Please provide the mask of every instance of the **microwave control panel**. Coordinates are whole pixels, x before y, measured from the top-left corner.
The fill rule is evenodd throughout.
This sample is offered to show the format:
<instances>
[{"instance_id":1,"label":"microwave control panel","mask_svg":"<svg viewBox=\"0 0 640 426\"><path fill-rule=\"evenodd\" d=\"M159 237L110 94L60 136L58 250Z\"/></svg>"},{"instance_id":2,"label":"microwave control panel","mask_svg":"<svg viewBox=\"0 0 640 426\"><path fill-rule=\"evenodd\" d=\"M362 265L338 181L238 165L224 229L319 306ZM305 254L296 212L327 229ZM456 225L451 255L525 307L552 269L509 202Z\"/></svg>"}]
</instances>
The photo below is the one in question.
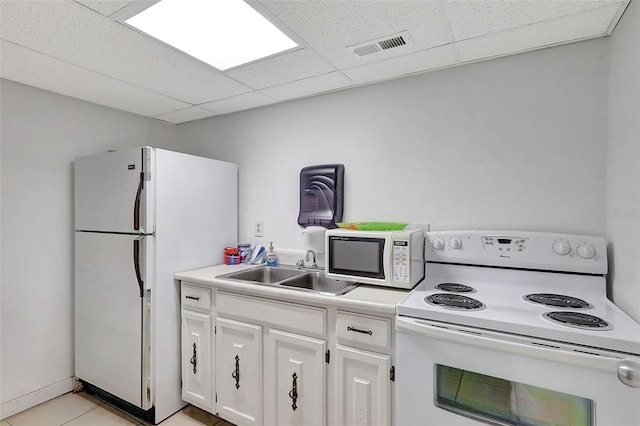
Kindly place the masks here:
<instances>
[{"instance_id":1,"label":"microwave control panel","mask_svg":"<svg viewBox=\"0 0 640 426\"><path fill-rule=\"evenodd\" d=\"M409 265L410 261L409 246L409 242L406 240L393 240L393 280L396 282L409 282Z\"/></svg>"}]
</instances>

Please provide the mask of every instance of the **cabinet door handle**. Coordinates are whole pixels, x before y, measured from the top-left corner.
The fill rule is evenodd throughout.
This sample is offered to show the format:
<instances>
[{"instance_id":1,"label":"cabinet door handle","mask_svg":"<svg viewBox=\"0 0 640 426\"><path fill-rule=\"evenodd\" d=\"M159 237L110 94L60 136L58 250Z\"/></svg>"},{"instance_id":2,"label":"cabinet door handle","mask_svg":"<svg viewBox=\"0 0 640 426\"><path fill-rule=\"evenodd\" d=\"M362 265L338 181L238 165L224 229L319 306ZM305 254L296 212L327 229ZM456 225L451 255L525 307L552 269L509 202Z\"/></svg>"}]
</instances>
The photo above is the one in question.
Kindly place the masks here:
<instances>
[{"instance_id":1,"label":"cabinet door handle","mask_svg":"<svg viewBox=\"0 0 640 426\"><path fill-rule=\"evenodd\" d=\"M235 357L235 368L233 372L232 371L232 376L236 381L235 385L236 389L239 389L240 385L239 383L240 379L240 370L239 357L237 354Z\"/></svg>"},{"instance_id":2,"label":"cabinet door handle","mask_svg":"<svg viewBox=\"0 0 640 426\"><path fill-rule=\"evenodd\" d=\"M298 377L295 371L292 375L292 388L290 392L289 391L289 396L292 400L292 406L291 406L294 412L297 408L296 404L298 396L297 389L297 379Z\"/></svg>"},{"instance_id":3,"label":"cabinet door handle","mask_svg":"<svg viewBox=\"0 0 640 426\"><path fill-rule=\"evenodd\" d=\"M193 354L190 360L190 362L193 366L193 373L196 374L197 370L197 346L195 342L193 344Z\"/></svg>"},{"instance_id":4,"label":"cabinet door handle","mask_svg":"<svg viewBox=\"0 0 640 426\"><path fill-rule=\"evenodd\" d=\"M357 332L358 333L367 334L371 336L373 333L373 331L369 330L362 330L351 327L352 326L347 326L347 331Z\"/></svg>"},{"instance_id":5,"label":"cabinet door handle","mask_svg":"<svg viewBox=\"0 0 640 426\"><path fill-rule=\"evenodd\" d=\"M196 297L188 295L186 295L185 298L187 299L191 299L197 301L199 301L200 297Z\"/></svg>"}]
</instances>

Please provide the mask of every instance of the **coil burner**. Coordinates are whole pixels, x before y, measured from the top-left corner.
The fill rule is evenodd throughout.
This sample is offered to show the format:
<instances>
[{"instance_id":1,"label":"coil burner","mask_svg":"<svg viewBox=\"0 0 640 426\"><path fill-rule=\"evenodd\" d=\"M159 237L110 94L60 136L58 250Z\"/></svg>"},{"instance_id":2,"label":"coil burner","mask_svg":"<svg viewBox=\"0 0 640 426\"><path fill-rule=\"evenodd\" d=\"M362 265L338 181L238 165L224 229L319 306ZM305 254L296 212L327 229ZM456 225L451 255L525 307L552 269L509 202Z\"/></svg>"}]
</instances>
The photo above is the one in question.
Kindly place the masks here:
<instances>
[{"instance_id":1,"label":"coil burner","mask_svg":"<svg viewBox=\"0 0 640 426\"><path fill-rule=\"evenodd\" d=\"M425 302L438 306L446 308L464 310L476 310L484 308L485 305L481 302L475 299L460 294L438 293L429 296L425 298Z\"/></svg>"},{"instance_id":2,"label":"coil burner","mask_svg":"<svg viewBox=\"0 0 640 426\"><path fill-rule=\"evenodd\" d=\"M591 305L584 300L571 296L547 293L536 293L532 294L524 295L524 299L531 302L549 306L573 309L580 309L589 308Z\"/></svg>"},{"instance_id":3,"label":"coil burner","mask_svg":"<svg viewBox=\"0 0 640 426\"><path fill-rule=\"evenodd\" d=\"M572 327L589 330L609 330L612 328L609 323L602 319L595 316L577 312L570 312L554 311L543 314L543 317L553 322Z\"/></svg>"},{"instance_id":4,"label":"coil burner","mask_svg":"<svg viewBox=\"0 0 640 426\"><path fill-rule=\"evenodd\" d=\"M474 288L463 284L450 282L440 283L434 287L439 290L457 293L465 293L474 292L475 290Z\"/></svg>"}]
</instances>

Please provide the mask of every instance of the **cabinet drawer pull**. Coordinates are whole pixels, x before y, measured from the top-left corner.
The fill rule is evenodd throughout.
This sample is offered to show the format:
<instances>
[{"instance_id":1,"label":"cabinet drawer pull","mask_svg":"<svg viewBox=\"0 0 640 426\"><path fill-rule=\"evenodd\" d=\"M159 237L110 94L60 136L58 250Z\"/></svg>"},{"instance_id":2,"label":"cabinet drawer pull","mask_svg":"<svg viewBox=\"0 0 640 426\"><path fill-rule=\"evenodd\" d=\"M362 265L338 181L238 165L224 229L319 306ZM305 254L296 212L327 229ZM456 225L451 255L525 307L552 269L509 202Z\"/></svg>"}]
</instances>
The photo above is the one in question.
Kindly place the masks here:
<instances>
[{"instance_id":1,"label":"cabinet drawer pull","mask_svg":"<svg viewBox=\"0 0 640 426\"><path fill-rule=\"evenodd\" d=\"M294 372L292 375L292 388L290 392L289 391L289 396L292 400L292 408L294 411L298 408L296 404L298 395L297 390L297 374Z\"/></svg>"},{"instance_id":2,"label":"cabinet drawer pull","mask_svg":"<svg viewBox=\"0 0 640 426\"><path fill-rule=\"evenodd\" d=\"M347 331L351 331L364 334L373 335L373 331L369 330L362 330L351 327L352 326L347 326Z\"/></svg>"},{"instance_id":3,"label":"cabinet drawer pull","mask_svg":"<svg viewBox=\"0 0 640 426\"><path fill-rule=\"evenodd\" d=\"M191 295L186 295L185 298L187 299L191 299L197 301L201 300L200 299L200 297L190 296Z\"/></svg>"},{"instance_id":4,"label":"cabinet drawer pull","mask_svg":"<svg viewBox=\"0 0 640 426\"><path fill-rule=\"evenodd\" d=\"M237 354L235 357L235 368L233 372L232 371L232 376L236 381L235 385L236 389L239 389L240 385L239 383L240 379L240 370L239 357Z\"/></svg>"},{"instance_id":5,"label":"cabinet drawer pull","mask_svg":"<svg viewBox=\"0 0 640 426\"><path fill-rule=\"evenodd\" d=\"M190 362L193 366L193 373L196 374L197 370L197 346L195 342L193 344L193 354L190 360Z\"/></svg>"}]
</instances>

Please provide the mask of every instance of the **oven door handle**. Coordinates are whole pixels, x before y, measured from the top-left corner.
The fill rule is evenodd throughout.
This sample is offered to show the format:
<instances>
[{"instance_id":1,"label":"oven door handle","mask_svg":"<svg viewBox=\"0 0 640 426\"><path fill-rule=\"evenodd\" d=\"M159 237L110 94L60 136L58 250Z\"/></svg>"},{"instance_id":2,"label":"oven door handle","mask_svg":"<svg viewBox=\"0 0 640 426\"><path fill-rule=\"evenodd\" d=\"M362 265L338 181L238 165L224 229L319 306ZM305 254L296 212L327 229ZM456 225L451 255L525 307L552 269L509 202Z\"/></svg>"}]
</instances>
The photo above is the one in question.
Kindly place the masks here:
<instances>
[{"instance_id":1,"label":"oven door handle","mask_svg":"<svg viewBox=\"0 0 640 426\"><path fill-rule=\"evenodd\" d=\"M396 330L400 332L407 332L431 338L450 341L462 344L526 356L564 363L607 372L617 375L621 382L630 387L640 387L640 383L637 378L640 373L640 364L637 359L633 361L623 355L619 357L603 355L598 355L552 347L547 341L546 346L544 341L536 342L535 339L517 338L522 340L512 341L494 336L490 337L483 336L481 330L468 332L432 325L422 320L405 317L396 317ZM629 370L635 371L632 375ZM448 327L456 327L454 324Z\"/></svg>"}]
</instances>

